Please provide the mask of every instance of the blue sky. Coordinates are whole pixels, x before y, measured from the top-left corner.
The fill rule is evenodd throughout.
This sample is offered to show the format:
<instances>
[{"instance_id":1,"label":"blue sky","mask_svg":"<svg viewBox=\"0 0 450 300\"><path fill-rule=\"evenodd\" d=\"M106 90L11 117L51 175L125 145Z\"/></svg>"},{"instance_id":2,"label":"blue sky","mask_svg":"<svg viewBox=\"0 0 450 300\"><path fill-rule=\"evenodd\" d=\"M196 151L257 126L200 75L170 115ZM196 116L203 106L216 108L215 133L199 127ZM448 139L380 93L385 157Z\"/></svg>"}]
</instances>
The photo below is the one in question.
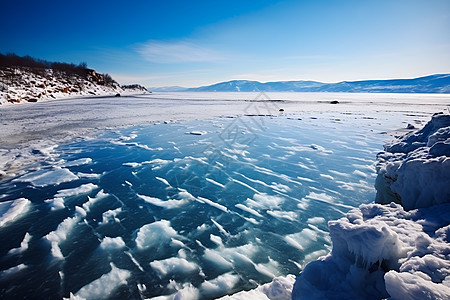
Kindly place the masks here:
<instances>
[{"instance_id":1,"label":"blue sky","mask_svg":"<svg viewBox=\"0 0 450 300\"><path fill-rule=\"evenodd\" d=\"M0 53L13 52L19 55L28 55L53 61L82 62L102 73L108 73L121 83L141 83L148 87L179 85L189 87L204 85L235 79L266 81L293 80L314 80L326 82L353 80L395 78L408 78L438 73L450 73L450 0L317 0L255 1L236 0L183 1L161 0L138 1L68 0L48 1L0 0Z\"/></svg>"}]
</instances>

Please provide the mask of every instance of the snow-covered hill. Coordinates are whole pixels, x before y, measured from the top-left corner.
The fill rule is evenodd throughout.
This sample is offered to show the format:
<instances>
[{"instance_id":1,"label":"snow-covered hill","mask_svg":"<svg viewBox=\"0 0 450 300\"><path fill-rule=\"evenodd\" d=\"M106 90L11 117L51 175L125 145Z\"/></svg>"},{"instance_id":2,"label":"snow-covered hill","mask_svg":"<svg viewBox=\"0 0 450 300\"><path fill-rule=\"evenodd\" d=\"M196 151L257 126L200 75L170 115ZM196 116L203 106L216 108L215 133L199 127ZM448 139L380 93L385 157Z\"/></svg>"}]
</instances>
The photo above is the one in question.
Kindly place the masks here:
<instances>
[{"instance_id":1,"label":"snow-covered hill","mask_svg":"<svg viewBox=\"0 0 450 300\"><path fill-rule=\"evenodd\" d=\"M135 85L121 86L109 76L100 74L93 70L89 69L85 69L85 74L69 74L63 71L59 71L49 68L43 68L39 69L26 67L0 67L0 104L31 102L78 96L96 96L103 95L107 96L125 94L133 94L148 93L146 88L139 85Z\"/></svg>"}]
</instances>

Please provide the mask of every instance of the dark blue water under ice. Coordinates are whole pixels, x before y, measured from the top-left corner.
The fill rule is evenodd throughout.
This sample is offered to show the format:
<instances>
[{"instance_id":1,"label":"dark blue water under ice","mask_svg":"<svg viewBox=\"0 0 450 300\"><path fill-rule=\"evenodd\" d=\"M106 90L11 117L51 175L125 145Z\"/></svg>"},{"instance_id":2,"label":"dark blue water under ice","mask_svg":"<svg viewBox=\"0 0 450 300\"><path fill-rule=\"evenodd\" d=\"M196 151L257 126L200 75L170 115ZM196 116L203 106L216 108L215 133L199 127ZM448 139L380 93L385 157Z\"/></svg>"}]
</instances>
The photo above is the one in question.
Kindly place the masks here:
<instances>
[{"instance_id":1,"label":"dark blue water under ice","mask_svg":"<svg viewBox=\"0 0 450 300\"><path fill-rule=\"evenodd\" d=\"M275 276L299 273L306 263L328 252L331 246L326 221L339 218L351 208L374 200L375 159L387 136L380 133L385 126L363 116L342 114L300 118L289 116L265 117L255 116L184 122L165 123L107 131L93 139L79 139L53 148L51 157L32 167L21 177L0 180L1 202L22 198L30 200L28 211L17 219L0 227L0 299L60 299L74 294L86 298L125 299L141 299L173 294L184 286L197 289L202 298L214 298L269 282ZM36 156L43 154L36 149Z\"/></svg>"}]
</instances>

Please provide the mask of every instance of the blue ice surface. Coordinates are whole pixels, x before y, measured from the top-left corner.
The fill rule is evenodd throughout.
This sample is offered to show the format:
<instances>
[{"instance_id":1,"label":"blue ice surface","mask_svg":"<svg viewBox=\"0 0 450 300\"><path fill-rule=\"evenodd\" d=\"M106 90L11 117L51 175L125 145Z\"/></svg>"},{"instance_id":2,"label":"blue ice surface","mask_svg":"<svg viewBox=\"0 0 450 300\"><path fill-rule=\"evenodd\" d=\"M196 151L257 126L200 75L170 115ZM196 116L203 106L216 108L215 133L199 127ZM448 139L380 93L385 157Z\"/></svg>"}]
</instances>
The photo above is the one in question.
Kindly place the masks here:
<instances>
[{"instance_id":1,"label":"blue ice surface","mask_svg":"<svg viewBox=\"0 0 450 300\"><path fill-rule=\"evenodd\" d=\"M329 251L331 244L328 234L327 221L339 218L351 208L374 200L375 158L387 137L381 133L383 126L361 116L344 116L290 117L282 116L248 116L141 126L109 131L95 139L80 140L61 145L55 150L67 163L59 166L77 175L78 179L56 185L40 186L18 179L0 181L4 201L23 197L32 201L32 209L23 218L0 229L0 291L0 299L35 297L48 298L66 297L111 271L111 261L117 268L130 271L126 283L110 288L106 298L115 299L150 297L172 294L187 282L198 288L203 298L212 298L250 288L269 281L275 276L299 273L307 262ZM79 216L58 243L63 257L53 257L47 234L56 230L63 220ZM226 273L233 274L238 281L224 290L202 292L202 284ZM51 209L50 201L60 191L79 187L90 183L98 186L73 194L63 192L64 209ZM161 270L154 267L156 262L169 262L174 256L191 264ZM169 229L162 227L154 234L141 229L144 225L169 220ZM121 238L126 246L98 247L105 237ZM27 231L32 237L27 249L17 254L7 253L13 248L18 248ZM21 264L27 267L12 274L4 271ZM85 215L77 213L75 207L88 203ZM93 200L101 189L106 196ZM43 170L55 167L43 165Z\"/></svg>"}]
</instances>

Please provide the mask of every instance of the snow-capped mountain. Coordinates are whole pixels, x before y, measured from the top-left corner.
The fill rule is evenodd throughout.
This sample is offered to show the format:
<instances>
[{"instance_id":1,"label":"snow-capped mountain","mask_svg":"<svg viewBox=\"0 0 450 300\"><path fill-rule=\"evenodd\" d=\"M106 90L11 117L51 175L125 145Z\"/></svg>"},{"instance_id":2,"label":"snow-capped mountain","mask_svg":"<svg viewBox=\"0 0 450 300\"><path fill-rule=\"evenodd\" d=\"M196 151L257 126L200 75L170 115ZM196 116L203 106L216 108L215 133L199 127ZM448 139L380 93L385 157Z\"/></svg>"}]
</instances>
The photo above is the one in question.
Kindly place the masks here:
<instances>
[{"instance_id":1,"label":"snow-capped mountain","mask_svg":"<svg viewBox=\"0 0 450 300\"><path fill-rule=\"evenodd\" d=\"M262 83L257 81L239 80L228 81L202 87L181 89L177 87L176 91L169 88L159 90L162 91L222 92L255 92L259 91L272 92L329 92L380 93L450 93L450 74L438 74L411 79L370 80L360 81L344 81L336 83L325 83L314 81L288 81L270 82Z\"/></svg>"}]
</instances>

